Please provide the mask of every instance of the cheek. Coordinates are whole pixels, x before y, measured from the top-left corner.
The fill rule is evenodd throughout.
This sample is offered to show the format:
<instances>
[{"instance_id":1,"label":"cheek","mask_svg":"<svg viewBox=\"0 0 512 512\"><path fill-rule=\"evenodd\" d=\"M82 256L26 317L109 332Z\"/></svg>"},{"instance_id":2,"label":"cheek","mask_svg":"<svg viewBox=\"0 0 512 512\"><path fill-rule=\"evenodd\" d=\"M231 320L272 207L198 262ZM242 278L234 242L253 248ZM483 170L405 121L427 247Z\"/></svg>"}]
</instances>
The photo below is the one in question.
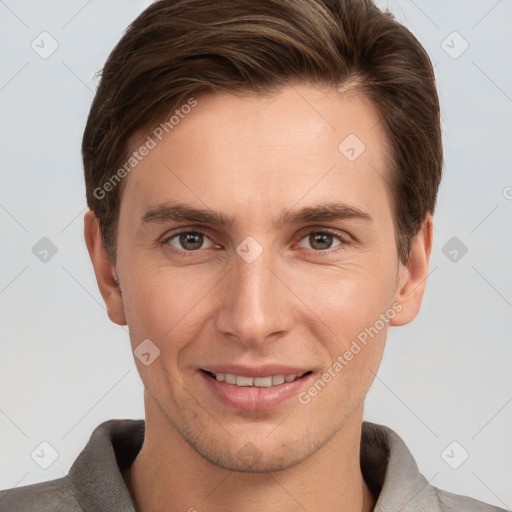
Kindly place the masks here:
<instances>
[{"instance_id":1,"label":"cheek","mask_svg":"<svg viewBox=\"0 0 512 512\"><path fill-rule=\"evenodd\" d=\"M377 372L383 353L389 323L396 313L393 307L393 302L396 277L392 260L381 257L380 261L352 264L323 275L319 273L313 278L308 279L301 291L305 294L309 291L304 303L311 305L310 328L315 338L322 341L322 359L324 363L324 373L320 377L320 382L302 398L306 401L319 394L324 385L330 389L319 402L327 401L329 405L325 408L331 410L343 402L346 406L345 411L357 407L364 398Z\"/></svg>"},{"instance_id":2,"label":"cheek","mask_svg":"<svg viewBox=\"0 0 512 512\"><path fill-rule=\"evenodd\" d=\"M138 261L130 263L131 269L124 294L125 310L133 346L148 337L163 353L176 352L186 346L189 340L194 339L201 324L200 320L206 316L210 301L209 291L215 286L214 272L205 275L201 271L173 269L169 267L156 267L146 262ZM138 275L136 269L141 269Z\"/></svg>"},{"instance_id":3,"label":"cheek","mask_svg":"<svg viewBox=\"0 0 512 512\"><path fill-rule=\"evenodd\" d=\"M323 318L326 324L331 328L325 345L331 361L340 361L345 374L354 371L356 381L363 375L359 372L366 368L376 368L381 357L391 316L387 311L392 311L391 306L384 295L380 297L380 302L375 295L360 293L361 289L351 294L347 289L347 295L339 296L329 306L324 309Z\"/></svg>"},{"instance_id":4,"label":"cheek","mask_svg":"<svg viewBox=\"0 0 512 512\"><path fill-rule=\"evenodd\" d=\"M190 342L197 338L199 322L193 305L201 299L184 286L179 286L179 279L166 279L160 275L155 279L152 274L147 272L144 279L135 279L133 275L126 298L127 310L127 319L129 327L131 343L139 373L146 388L155 398L168 395L171 389L180 389L184 384L184 363L187 359L187 353L194 344ZM144 353L150 353L149 359L144 360Z\"/></svg>"},{"instance_id":5,"label":"cheek","mask_svg":"<svg viewBox=\"0 0 512 512\"><path fill-rule=\"evenodd\" d=\"M316 305L313 309L319 319L312 318L311 323L316 338L322 341L322 359L324 363L323 371L313 385L299 397L303 405L315 401L319 418L338 410L337 420L342 421L350 411L355 411L363 401L377 373L384 349L389 323L396 313L392 306L393 294L393 279L383 283L382 276L380 280L350 279L332 279L324 283L324 293L317 292L322 287L320 283L308 300Z\"/></svg>"},{"instance_id":6,"label":"cheek","mask_svg":"<svg viewBox=\"0 0 512 512\"><path fill-rule=\"evenodd\" d=\"M337 268L317 268L306 274L298 272L293 276L296 286L297 294L315 315L317 324L327 326L333 339L344 340L357 336L364 329L371 326L392 306L396 285L396 267L397 263L384 257L367 261L362 258L358 261L347 262Z\"/></svg>"}]
</instances>

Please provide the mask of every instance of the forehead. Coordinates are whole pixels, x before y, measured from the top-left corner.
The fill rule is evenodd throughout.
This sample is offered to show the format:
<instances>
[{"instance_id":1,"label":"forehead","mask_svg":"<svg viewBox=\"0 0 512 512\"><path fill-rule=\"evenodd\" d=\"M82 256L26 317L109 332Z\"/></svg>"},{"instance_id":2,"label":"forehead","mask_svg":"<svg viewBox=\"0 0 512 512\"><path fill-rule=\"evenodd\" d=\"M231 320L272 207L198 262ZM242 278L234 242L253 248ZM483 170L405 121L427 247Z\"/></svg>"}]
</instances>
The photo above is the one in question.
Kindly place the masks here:
<instances>
[{"instance_id":1,"label":"forehead","mask_svg":"<svg viewBox=\"0 0 512 512\"><path fill-rule=\"evenodd\" d=\"M128 177L123 195L130 196L130 207L142 209L154 203L177 200L226 211L230 213L248 211L247 204L253 205L253 215L274 212L279 205L287 209L299 201L319 202L343 199L357 207L370 206L376 201L387 203L387 150L386 137L376 109L371 102L359 95L341 94L335 90L306 85L286 87L271 95L264 96L207 93L194 98L196 106L169 115L167 129L149 133L155 144ZM148 133L138 139L145 142Z\"/></svg>"}]
</instances>

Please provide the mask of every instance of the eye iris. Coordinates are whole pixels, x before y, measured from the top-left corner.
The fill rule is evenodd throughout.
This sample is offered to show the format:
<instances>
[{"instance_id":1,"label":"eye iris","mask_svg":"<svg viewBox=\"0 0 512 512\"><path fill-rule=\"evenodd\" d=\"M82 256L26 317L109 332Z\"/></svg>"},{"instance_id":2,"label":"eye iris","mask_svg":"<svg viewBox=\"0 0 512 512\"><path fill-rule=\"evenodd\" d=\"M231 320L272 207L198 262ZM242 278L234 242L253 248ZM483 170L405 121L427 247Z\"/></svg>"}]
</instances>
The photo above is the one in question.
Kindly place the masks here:
<instances>
[{"instance_id":1,"label":"eye iris","mask_svg":"<svg viewBox=\"0 0 512 512\"><path fill-rule=\"evenodd\" d=\"M317 250L326 249L331 248L333 241L333 235L326 233L317 233L310 235L310 243L313 248Z\"/></svg>"},{"instance_id":2,"label":"eye iris","mask_svg":"<svg viewBox=\"0 0 512 512\"><path fill-rule=\"evenodd\" d=\"M181 246L187 250L193 250L198 249L202 246L203 242L203 235L199 233L183 233L179 235L179 239Z\"/></svg>"}]
</instances>

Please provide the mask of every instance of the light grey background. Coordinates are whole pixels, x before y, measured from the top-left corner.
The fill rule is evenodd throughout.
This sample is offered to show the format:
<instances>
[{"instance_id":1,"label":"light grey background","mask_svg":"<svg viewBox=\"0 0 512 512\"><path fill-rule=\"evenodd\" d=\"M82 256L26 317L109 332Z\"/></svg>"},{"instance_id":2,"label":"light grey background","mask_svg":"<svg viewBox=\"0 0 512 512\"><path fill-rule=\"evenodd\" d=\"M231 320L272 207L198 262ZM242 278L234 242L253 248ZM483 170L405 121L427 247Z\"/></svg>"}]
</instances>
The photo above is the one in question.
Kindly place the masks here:
<instances>
[{"instance_id":1,"label":"light grey background","mask_svg":"<svg viewBox=\"0 0 512 512\"><path fill-rule=\"evenodd\" d=\"M64 476L97 425L110 418L143 418L142 386L129 347L128 331L109 323L83 241L82 226L85 198L80 155L81 136L97 82L94 77L128 24L151 2L139 0L0 0L0 167L1 177L0 200L0 490ZM391 329L382 367L367 400L366 419L391 426L406 441L426 478L434 485L509 509L512 505L512 268L512 0L397 0L378 4L391 10L414 32L428 51L435 66L441 99L446 157L445 175L439 198L430 278L421 314L410 326ZM58 457L48 469L42 469L30 455L45 440L58 452ZM51 240L59 252L42 263L31 250L43 236ZM59 47L45 60L31 46L32 41L40 53L52 49L47 31ZM447 464L459 464L466 450L470 457L456 470ZM454 236L459 247L447 245ZM459 56L466 40L470 47ZM461 243L469 250L462 258Z\"/></svg>"}]
</instances>

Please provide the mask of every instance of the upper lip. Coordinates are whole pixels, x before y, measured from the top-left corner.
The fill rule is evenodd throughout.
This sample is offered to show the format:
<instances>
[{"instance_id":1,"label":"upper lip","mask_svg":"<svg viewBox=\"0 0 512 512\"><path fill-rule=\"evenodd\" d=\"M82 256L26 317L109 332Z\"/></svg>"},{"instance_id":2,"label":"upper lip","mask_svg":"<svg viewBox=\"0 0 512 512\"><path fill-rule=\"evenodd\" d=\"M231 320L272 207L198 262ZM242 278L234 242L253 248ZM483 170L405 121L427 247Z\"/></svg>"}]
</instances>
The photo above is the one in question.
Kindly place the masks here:
<instances>
[{"instance_id":1,"label":"upper lip","mask_svg":"<svg viewBox=\"0 0 512 512\"><path fill-rule=\"evenodd\" d=\"M295 367L276 364L269 364L254 366L235 365L223 364L213 364L200 368L203 370L212 373L217 374L219 373L250 377L254 378L281 375L295 375L300 376L312 370L302 367Z\"/></svg>"}]
</instances>

